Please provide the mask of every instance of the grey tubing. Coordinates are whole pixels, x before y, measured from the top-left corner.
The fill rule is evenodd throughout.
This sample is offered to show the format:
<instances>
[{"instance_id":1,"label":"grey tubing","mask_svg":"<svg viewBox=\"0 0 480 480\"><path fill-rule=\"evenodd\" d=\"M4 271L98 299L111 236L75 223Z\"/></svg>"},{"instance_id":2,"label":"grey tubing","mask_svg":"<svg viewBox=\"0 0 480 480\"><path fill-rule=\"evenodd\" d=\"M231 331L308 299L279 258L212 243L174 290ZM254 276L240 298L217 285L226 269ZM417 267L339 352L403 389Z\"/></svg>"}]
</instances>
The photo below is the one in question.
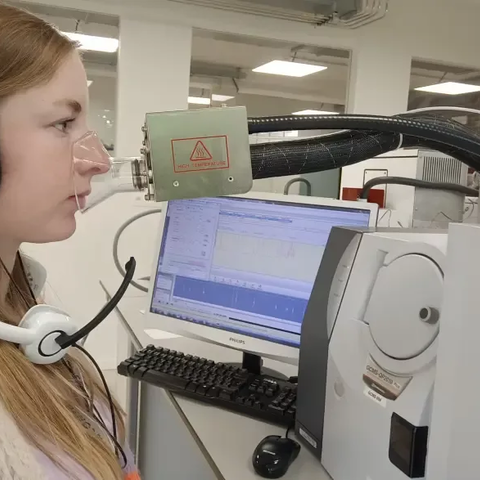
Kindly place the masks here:
<instances>
[{"instance_id":1,"label":"grey tubing","mask_svg":"<svg viewBox=\"0 0 480 480\"><path fill-rule=\"evenodd\" d=\"M289 194L289 190L291 186L292 185L296 183L302 183L306 184L307 192L306 196L311 196L312 194L312 187L311 182L304 178L294 178L287 182L284 188L284 194L287 195Z\"/></svg>"},{"instance_id":2,"label":"grey tubing","mask_svg":"<svg viewBox=\"0 0 480 480\"><path fill-rule=\"evenodd\" d=\"M152 209L138 214L132 217L122 224L117 231L114 238L113 245L113 257L115 265L120 274L124 277L126 273L118 257L118 246L120 238L125 229L139 219L153 214L161 213L163 209ZM129 284L144 292L148 292L148 288L132 280Z\"/></svg>"},{"instance_id":3,"label":"grey tubing","mask_svg":"<svg viewBox=\"0 0 480 480\"><path fill-rule=\"evenodd\" d=\"M477 197L479 196L479 192L471 188L465 186L452 183L431 182L409 178L399 177L395 177L380 177L369 180L364 185L359 197L361 199L367 199L370 191L375 185L390 184L403 185L421 188L450 191L470 196Z\"/></svg>"}]
</instances>

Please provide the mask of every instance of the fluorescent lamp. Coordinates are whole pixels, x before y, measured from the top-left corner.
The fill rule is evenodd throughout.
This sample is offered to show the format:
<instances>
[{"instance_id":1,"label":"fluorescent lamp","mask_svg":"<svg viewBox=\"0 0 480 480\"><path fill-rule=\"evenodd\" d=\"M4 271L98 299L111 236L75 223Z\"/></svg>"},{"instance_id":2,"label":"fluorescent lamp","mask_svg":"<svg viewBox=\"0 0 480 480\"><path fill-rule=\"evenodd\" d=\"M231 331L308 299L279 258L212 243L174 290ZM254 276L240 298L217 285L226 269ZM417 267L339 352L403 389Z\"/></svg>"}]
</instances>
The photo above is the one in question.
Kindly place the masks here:
<instances>
[{"instance_id":1,"label":"fluorescent lamp","mask_svg":"<svg viewBox=\"0 0 480 480\"><path fill-rule=\"evenodd\" d=\"M119 43L118 39L88 35L78 33L70 32L61 32L66 36L73 41L78 42L80 45L79 49L81 50L98 51L102 52L113 53L117 51Z\"/></svg>"},{"instance_id":2,"label":"fluorescent lamp","mask_svg":"<svg viewBox=\"0 0 480 480\"><path fill-rule=\"evenodd\" d=\"M193 97L189 96L188 99L188 103L191 104L206 105L210 105L211 101L210 98L200 97Z\"/></svg>"},{"instance_id":3,"label":"fluorescent lamp","mask_svg":"<svg viewBox=\"0 0 480 480\"><path fill-rule=\"evenodd\" d=\"M90 87L93 82L92 80L87 80L87 86Z\"/></svg>"},{"instance_id":4,"label":"fluorescent lamp","mask_svg":"<svg viewBox=\"0 0 480 480\"><path fill-rule=\"evenodd\" d=\"M302 110L304 111L293 112L292 115L336 115L340 114L338 112L334 112L317 110Z\"/></svg>"},{"instance_id":5,"label":"fluorescent lamp","mask_svg":"<svg viewBox=\"0 0 480 480\"><path fill-rule=\"evenodd\" d=\"M315 65L299 63L291 61L274 60L266 64L253 69L253 72L297 77L303 77L327 69L327 67Z\"/></svg>"},{"instance_id":6,"label":"fluorescent lamp","mask_svg":"<svg viewBox=\"0 0 480 480\"><path fill-rule=\"evenodd\" d=\"M232 99L236 97L233 96L221 95L216 94L212 94L212 100L218 102L224 102Z\"/></svg>"},{"instance_id":7,"label":"fluorescent lamp","mask_svg":"<svg viewBox=\"0 0 480 480\"><path fill-rule=\"evenodd\" d=\"M476 92L480 92L480 86L471 84L452 82L446 82L428 86L415 88L415 90L420 91L432 93L444 94L451 95L457 95Z\"/></svg>"}]
</instances>

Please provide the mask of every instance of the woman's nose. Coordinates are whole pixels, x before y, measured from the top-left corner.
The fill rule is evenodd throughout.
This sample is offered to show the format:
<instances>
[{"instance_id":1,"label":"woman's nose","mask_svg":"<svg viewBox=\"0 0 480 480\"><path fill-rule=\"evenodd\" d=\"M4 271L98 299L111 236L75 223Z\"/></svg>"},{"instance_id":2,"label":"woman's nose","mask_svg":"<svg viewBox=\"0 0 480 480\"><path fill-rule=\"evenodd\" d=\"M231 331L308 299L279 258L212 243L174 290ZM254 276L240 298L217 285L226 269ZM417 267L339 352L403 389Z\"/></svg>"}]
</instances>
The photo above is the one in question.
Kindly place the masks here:
<instances>
[{"instance_id":1,"label":"woman's nose","mask_svg":"<svg viewBox=\"0 0 480 480\"><path fill-rule=\"evenodd\" d=\"M88 175L94 175L105 174L110 170L111 166L110 156L95 132L88 132L73 144L73 156L74 168L76 173L83 176Z\"/></svg>"}]
</instances>

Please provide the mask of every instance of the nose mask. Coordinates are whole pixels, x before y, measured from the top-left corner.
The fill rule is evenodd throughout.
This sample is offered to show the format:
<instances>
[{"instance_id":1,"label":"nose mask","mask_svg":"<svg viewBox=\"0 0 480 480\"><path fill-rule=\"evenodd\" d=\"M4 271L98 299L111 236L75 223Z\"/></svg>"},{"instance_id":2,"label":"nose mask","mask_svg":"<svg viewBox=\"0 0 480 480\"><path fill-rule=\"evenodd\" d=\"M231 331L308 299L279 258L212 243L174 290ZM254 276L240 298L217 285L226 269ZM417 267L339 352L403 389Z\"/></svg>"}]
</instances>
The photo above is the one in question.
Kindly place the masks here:
<instances>
[{"instance_id":1,"label":"nose mask","mask_svg":"<svg viewBox=\"0 0 480 480\"><path fill-rule=\"evenodd\" d=\"M136 191L133 180L132 167L132 158L111 158L95 131L89 131L74 143L72 148L73 166L73 181L78 210L83 213L112 195L119 192L125 192Z\"/></svg>"}]
</instances>

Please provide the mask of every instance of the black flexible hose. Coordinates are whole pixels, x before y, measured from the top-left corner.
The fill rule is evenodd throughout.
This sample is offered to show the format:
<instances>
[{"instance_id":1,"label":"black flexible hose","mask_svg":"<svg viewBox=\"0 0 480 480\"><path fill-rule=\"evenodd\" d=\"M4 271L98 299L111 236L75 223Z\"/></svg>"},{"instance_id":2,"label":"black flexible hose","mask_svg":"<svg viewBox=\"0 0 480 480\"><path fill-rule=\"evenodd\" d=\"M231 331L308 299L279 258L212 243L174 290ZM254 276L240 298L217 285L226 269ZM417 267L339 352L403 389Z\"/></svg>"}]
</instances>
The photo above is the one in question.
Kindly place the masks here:
<instances>
[{"instance_id":1,"label":"black flexible hose","mask_svg":"<svg viewBox=\"0 0 480 480\"><path fill-rule=\"evenodd\" d=\"M480 171L480 137L472 130L452 120L429 115L405 115L392 117L354 115L296 116L253 118L249 119L249 133L298 130L343 129L333 134L287 141L255 144L250 146L253 178L258 179L316 172L348 166L400 148L426 148L436 150L459 160L475 170Z\"/></svg>"},{"instance_id":2,"label":"black flexible hose","mask_svg":"<svg viewBox=\"0 0 480 480\"><path fill-rule=\"evenodd\" d=\"M477 190L453 183L433 182L401 177L395 177L380 177L369 180L365 183L361 192L359 198L364 200L368 199L369 193L372 188L377 185L390 184L402 185L437 190L450 191L470 196L478 197L479 193Z\"/></svg>"},{"instance_id":3,"label":"black flexible hose","mask_svg":"<svg viewBox=\"0 0 480 480\"><path fill-rule=\"evenodd\" d=\"M249 119L249 133L295 130L342 129L376 131L408 135L453 146L459 149L480 154L480 138L471 132L461 128L451 129L453 123L461 127L458 123L431 116L419 117L397 116L393 117L381 116L349 115L318 115L310 116L264 117Z\"/></svg>"}]
</instances>

